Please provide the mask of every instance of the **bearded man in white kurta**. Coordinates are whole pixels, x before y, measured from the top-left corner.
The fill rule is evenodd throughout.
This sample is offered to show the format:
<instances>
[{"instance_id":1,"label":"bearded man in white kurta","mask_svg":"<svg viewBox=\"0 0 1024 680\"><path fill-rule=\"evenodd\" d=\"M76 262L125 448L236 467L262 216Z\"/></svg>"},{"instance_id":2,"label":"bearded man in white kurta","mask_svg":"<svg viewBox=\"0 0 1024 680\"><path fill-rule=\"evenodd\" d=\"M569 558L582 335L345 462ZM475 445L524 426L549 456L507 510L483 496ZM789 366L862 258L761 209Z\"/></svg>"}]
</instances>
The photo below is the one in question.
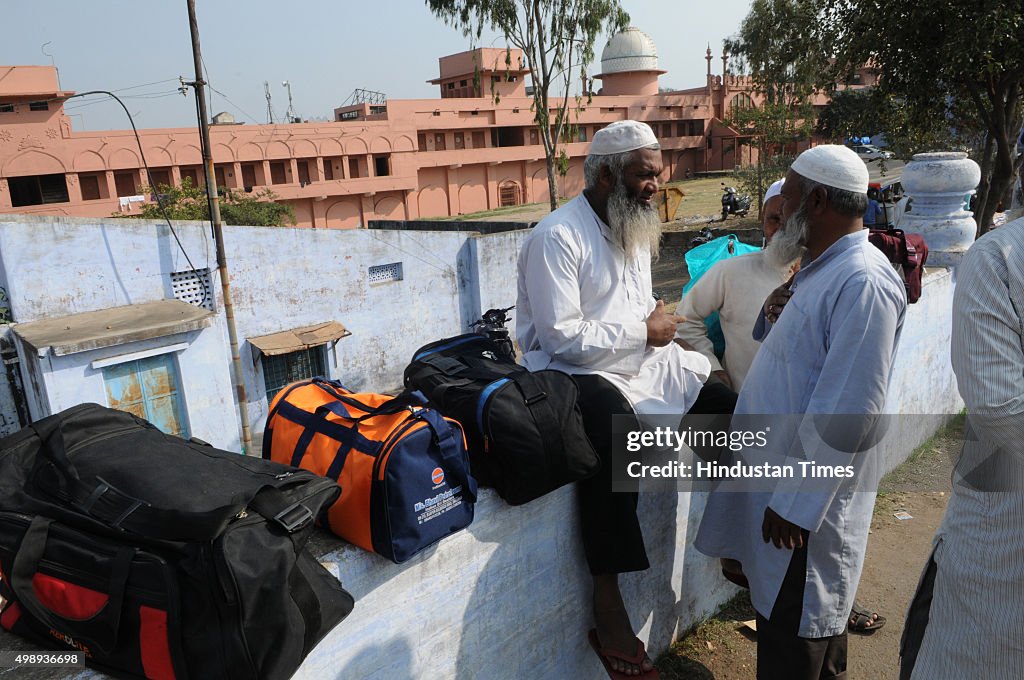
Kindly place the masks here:
<instances>
[{"instance_id":1,"label":"bearded man in white kurta","mask_svg":"<svg viewBox=\"0 0 1024 680\"><path fill-rule=\"evenodd\" d=\"M868 466L867 456L854 457L869 450L866 431L850 425L871 425L882 412L907 304L904 286L880 251L869 242L861 220L867 203L868 172L854 152L843 146L822 145L803 152L792 165L782 190L784 226L774 238L797 238L807 251L789 288L793 292L782 315L771 306L755 325L754 335L763 342L750 368L738 400L734 423L760 419L771 424L768 453L778 454L788 464L831 459ZM752 603L757 613L757 680L822 680L845 677L848 616L861 572L874 498L869 486L863 490L837 476L820 480L808 475L739 492L712 491L694 546L707 555L738 560L749 583ZM840 435L830 434L835 423Z\"/></svg>"},{"instance_id":2,"label":"bearded man in white kurta","mask_svg":"<svg viewBox=\"0 0 1024 680\"><path fill-rule=\"evenodd\" d=\"M532 370L553 368L577 375L586 423L589 400L609 382L627 410L641 414L685 413L700 402L707 412L731 412L736 395L720 383L704 389L711 367L706 358L673 342L679 318L665 311L663 303L653 298L650 263L658 248L661 226L652 202L663 167L659 145L649 125L620 120L595 134L585 166L586 191L539 222L523 245L518 262L517 339L524 353L523 363ZM658 677L640 642L635 636L618 587L618 573L645 569L649 566L636 516L636 494L611 492L610 427L598 437L587 427L602 463L602 472L578 484L584 549L594 581L594 628L589 638L608 671L646 679ZM610 424L610 412L603 419Z\"/></svg>"}]
</instances>

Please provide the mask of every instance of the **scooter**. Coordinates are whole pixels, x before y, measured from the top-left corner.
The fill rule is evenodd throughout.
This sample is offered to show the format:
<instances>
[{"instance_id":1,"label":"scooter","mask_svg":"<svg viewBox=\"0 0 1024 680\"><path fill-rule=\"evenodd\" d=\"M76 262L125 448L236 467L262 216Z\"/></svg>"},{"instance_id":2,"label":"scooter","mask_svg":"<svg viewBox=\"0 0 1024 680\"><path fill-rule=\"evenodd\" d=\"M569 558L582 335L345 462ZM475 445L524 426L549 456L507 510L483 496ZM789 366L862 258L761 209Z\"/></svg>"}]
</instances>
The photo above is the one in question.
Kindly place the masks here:
<instances>
[{"instance_id":1,"label":"scooter","mask_svg":"<svg viewBox=\"0 0 1024 680\"><path fill-rule=\"evenodd\" d=\"M751 199L749 195L739 195L735 187L727 186L722 182L723 194L721 199L722 211L722 221L725 221L730 214L738 215L742 217L747 215L751 206Z\"/></svg>"}]
</instances>

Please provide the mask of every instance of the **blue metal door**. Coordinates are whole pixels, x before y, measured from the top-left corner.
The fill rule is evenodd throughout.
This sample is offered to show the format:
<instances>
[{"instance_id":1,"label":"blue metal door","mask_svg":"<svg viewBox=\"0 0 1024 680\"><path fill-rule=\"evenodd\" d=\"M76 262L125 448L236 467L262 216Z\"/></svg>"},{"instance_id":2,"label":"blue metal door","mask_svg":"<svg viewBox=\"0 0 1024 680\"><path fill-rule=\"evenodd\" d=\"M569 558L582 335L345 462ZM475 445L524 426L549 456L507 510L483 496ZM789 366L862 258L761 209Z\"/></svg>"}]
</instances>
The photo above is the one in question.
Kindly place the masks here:
<instances>
[{"instance_id":1,"label":"blue metal door","mask_svg":"<svg viewBox=\"0 0 1024 680\"><path fill-rule=\"evenodd\" d=\"M103 369L109 407L129 412L151 422L163 432L186 438L190 436L182 402L179 377L173 353L160 355L119 364Z\"/></svg>"}]
</instances>

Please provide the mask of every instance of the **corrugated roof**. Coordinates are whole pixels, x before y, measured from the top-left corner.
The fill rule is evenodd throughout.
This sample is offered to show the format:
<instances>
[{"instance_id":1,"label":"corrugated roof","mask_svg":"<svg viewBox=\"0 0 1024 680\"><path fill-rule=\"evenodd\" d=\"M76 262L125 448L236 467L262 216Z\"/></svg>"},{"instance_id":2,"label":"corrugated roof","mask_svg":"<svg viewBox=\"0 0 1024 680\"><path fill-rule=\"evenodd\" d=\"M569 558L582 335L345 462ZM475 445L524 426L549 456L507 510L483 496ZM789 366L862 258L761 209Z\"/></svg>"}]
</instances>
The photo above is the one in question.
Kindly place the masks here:
<instances>
[{"instance_id":1,"label":"corrugated roof","mask_svg":"<svg viewBox=\"0 0 1024 680\"><path fill-rule=\"evenodd\" d=\"M269 356L279 355L323 345L352 334L339 322L332 320L308 326L299 327L262 336L249 337L248 341L262 353Z\"/></svg>"}]
</instances>

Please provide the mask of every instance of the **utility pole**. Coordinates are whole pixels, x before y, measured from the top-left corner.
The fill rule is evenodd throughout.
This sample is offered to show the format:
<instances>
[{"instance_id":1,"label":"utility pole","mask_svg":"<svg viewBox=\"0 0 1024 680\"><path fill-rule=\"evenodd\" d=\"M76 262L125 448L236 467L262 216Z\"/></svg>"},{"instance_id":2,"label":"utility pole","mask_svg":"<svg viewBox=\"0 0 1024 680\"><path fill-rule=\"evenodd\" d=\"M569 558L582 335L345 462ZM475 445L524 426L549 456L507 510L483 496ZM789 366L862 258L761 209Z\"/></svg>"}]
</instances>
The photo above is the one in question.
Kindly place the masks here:
<instances>
[{"instance_id":1,"label":"utility pole","mask_svg":"<svg viewBox=\"0 0 1024 680\"><path fill-rule=\"evenodd\" d=\"M247 455L251 454L251 434L248 411L248 405L237 337L223 233L210 139L209 126L205 95L205 82L202 77L202 63L198 27L195 10L195 0L187 0L195 73L195 80L193 84L197 100L206 186L209 197L219 276L221 281L226 321L231 349L233 372L241 423L243 452Z\"/></svg>"}]
</instances>

